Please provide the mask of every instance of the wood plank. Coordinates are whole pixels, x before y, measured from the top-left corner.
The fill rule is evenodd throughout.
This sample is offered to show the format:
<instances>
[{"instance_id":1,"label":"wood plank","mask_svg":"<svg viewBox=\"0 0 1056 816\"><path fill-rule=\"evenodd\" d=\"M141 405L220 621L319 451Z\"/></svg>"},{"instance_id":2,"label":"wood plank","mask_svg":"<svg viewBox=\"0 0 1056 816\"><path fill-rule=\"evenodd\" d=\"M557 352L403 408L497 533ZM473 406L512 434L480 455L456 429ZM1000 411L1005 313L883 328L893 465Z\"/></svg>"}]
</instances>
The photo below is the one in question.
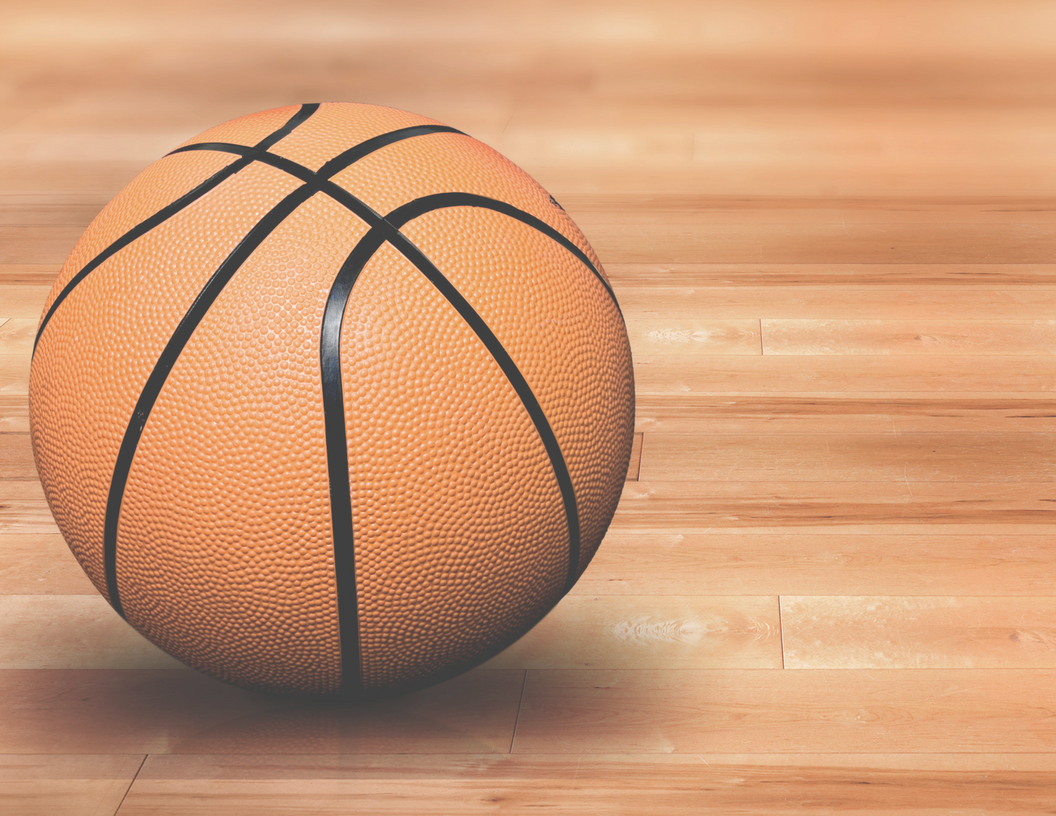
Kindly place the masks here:
<instances>
[{"instance_id":1,"label":"wood plank","mask_svg":"<svg viewBox=\"0 0 1056 816\"><path fill-rule=\"evenodd\" d=\"M1050 803L1051 787L1056 784L1051 754L959 755L953 757L931 754L802 754L792 757L776 754L672 754L379 756L149 756L122 806L122 816L160 813L193 816L223 812L232 816L267 816L297 812L307 800L316 814L346 814L356 806L376 813L493 814L497 808L513 813L546 810L567 814L649 814L719 813L788 814L790 802L846 813L866 814L895 812L920 816L972 812L1016 814L1042 812ZM966 784L966 775L986 784Z\"/></svg>"},{"instance_id":2,"label":"wood plank","mask_svg":"<svg viewBox=\"0 0 1056 816\"><path fill-rule=\"evenodd\" d=\"M1050 196L941 196L929 195L873 196L808 195L800 196L754 195L719 195L704 193L685 195L657 194L645 195L594 194L582 193L563 200L561 204L576 215L577 223L604 218L607 223L628 223L635 215L648 219L658 216L680 219L706 217L709 224L728 226L780 226L795 225L808 229L836 224L850 228L863 225L900 225L907 226L964 223L1018 225L1032 223L1044 225L1056 210L1056 199ZM15 201L30 200L25 196L17 196ZM0 209L5 205L0 197Z\"/></svg>"},{"instance_id":3,"label":"wood plank","mask_svg":"<svg viewBox=\"0 0 1056 816\"><path fill-rule=\"evenodd\" d=\"M58 534L58 529L49 511L39 480L19 481L8 481L0 480L0 534L14 533L21 534Z\"/></svg>"},{"instance_id":4,"label":"wood plank","mask_svg":"<svg viewBox=\"0 0 1056 816\"><path fill-rule=\"evenodd\" d=\"M947 356L963 355L1050 356L1056 352L1056 320L1013 321L979 320L813 320L763 319L763 353L769 355L914 355Z\"/></svg>"},{"instance_id":5,"label":"wood plank","mask_svg":"<svg viewBox=\"0 0 1056 816\"><path fill-rule=\"evenodd\" d=\"M908 107L942 100L946 105L985 105L999 99L1024 106L1053 98L1051 79L1038 77L1051 65L1051 53L1041 49L1014 55L1006 51L997 59L991 43L977 42L971 58L959 48L957 55L944 50L945 42L928 55L907 45L904 32L884 32L882 36L900 57L891 64L876 53L876 43L846 31L831 32L833 42L825 42L819 27L808 33L799 27L803 40L794 46L782 37L766 37L770 41L746 43L744 37L759 36L761 26L744 18L727 28L713 16L701 26L699 6L687 5L683 25L699 25L693 33L702 39L695 50L680 40L686 32L665 31L663 37L671 42L670 49L642 48L623 64L610 64L598 79L606 93L626 100L624 109L612 104L606 124L641 124L631 114L648 101L653 101L660 123L706 122L702 111L721 100L735 98L752 107L777 109L822 103L827 109L842 106L871 110L893 104ZM755 4L748 6L724 6L724 17L733 7L789 23L792 31L803 21L780 17L789 10L778 6ZM1008 21L992 19L984 23L1000 37L1008 28ZM535 102L553 120L563 107ZM839 12L839 7L819 4L810 8L825 8L827 23ZM708 33L721 31L737 43L712 41ZM921 24L900 13L890 14L903 25ZM887 25L879 13L867 25ZM698 111L687 110L690 99L698 103ZM942 3L925 7L932 10L950 8ZM858 142L859 149L866 150L869 142Z\"/></svg>"},{"instance_id":6,"label":"wood plank","mask_svg":"<svg viewBox=\"0 0 1056 816\"><path fill-rule=\"evenodd\" d=\"M963 223L847 224L839 222L824 225L780 224L746 225L716 223L702 215L675 213L652 217L648 214L630 213L620 219L614 212L603 219L581 219L580 226L601 258L612 263L691 263L700 262L723 263L777 262L806 263L952 263L1052 263L1056 258L1056 226L1039 223L995 224ZM60 233L58 228L48 228L56 231L48 248L31 255L12 249L11 262L44 262L55 259L53 247L72 246L68 231Z\"/></svg>"},{"instance_id":7,"label":"wood plank","mask_svg":"<svg viewBox=\"0 0 1056 816\"><path fill-rule=\"evenodd\" d=\"M367 46L401 47L411 53L421 39L427 47L454 54L438 71L458 77L465 66L464 50L470 47L494 60L500 53L493 38L506 33L502 46L516 51L544 46L576 54L583 50L606 65L615 62L615 75L633 77L633 66L713 58L702 46L716 47L714 59L767 64L775 57L782 58L772 70L793 73L785 81L869 91L883 93L869 102L947 99L951 104L963 98L957 94L945 95L944 73L933 73L937 66L953 65L954 76L986 74L974 59L996 64L999 78L1024 63L1049 60L1046 4L981 4L968 7L940 41L929 35L959 3L896 6L888 17L878 12L885 4L868 3L845 13L836 2L819 5L836 16L834 20L773 0L725 6L722 18L688 0L664 0L631 17L604 11L610 7L592 2L562 18L569 30L555 30L552 12L561 6L545 5L524 15L487 17L471 29L450 20L450 11L418 0L399 7L371 7L364 15L374 26L359 37ZM136 42L152 31L150 18L132 20L127 29L82 32L78 27L97 15L84 12L73 16L70 28L51 33L45 41L60 56L64 46L92 47L104 55L114 43ZM307 58L317 48L338 54L345 39L334 41L313 29L294 41ZM262 8L260 27L275 36L292 33L285 15ZM203 36L186 17L174 17L171 37L199 42ZM217 12L217 27L238 29L241 3ZM496 66L504 73L549 76L544 69L518 62ZM320 17L346 34L359 32L359 25L347 23L337 11ZM830 76L817 70L832 61L858 68L849 76ZM120 24L122 6L104 6L97 16L101 24ZM919 77L893 57L907 58L913 67L932 66L932 72ZM529 99L542 110L563 109L547 97ZM43 14L30 8L13 17L20 22L37 20ZM985 101L991 98L990 88L973 80L970 85ZM287 66L265 62L261 68L280 78ZM1052 82L1043 76L1028 83L1028 89L1047 89ZM478 2L452 2L451 9L474 11ZM696 87L689 77L677 77L676 90ZM319 65L312 60L297 70L311 76ZM911 95L908 99L889 95L893 85ZM123 79L119 66L107 66L115 81ZM627 42L637 43L643 54L625 52ZM233 80L229 93L250 93ZM414 87L413 77L403 76L400 85ZM261 48L235 40L233 48ZM706 81L738 84L723 76ZM631 25L649 23L645 31L632 30ZM30 42L15 52L34 51ZM624 12L629 7L621 4L610 8ZM970 95L967 102L978 104L980 98ZM407 7L416 13L406 20Z\"/></svg>"},{"instance_id":8,"label":"wood plank","mask_svg":"<svg viewBox=\"0 0 1056 816\"><path fill-rule=\"evenodd\" d=\"M51 286L59 271L59 266L52 264L0 264L0 295L5 295L0 302L7 304L7 286Z\"/></svg>"},{"instance_id":9,"label":"wood plank","mask_svg":"<svg viewBox=\"0 0 1056 816\"><path fill-rule=\"evenodd\" d=\"M0 434L29 434L29 411L27 394L0 393Z\"/></svg>"},{"instance_id":10,"label":"wood plank","mask_svg":"<svg viewBox=\"0 0 1056 816\"><path fill-rule=\"evenodd\" d=\"M696 125L691 164L673 157L638 163L603 150L593 162L586 149L576 151L577 144L612 144L612 130L642 127L626 120L641 108L614 113L612 101L582 99L576 110L534 114L527 106L519 107L514 121L496 147L533 172L540 182L562 199L567 190L618 195L640 194L805 197L815 195L847 197L926 196L1052 196L1054 188L1044 170L1053 160L1033 150L1018 150L1027 132L1040 134L1053 126L1051 112L1036 115L1002 106L914 105L910 107L827 106L819 104L753 106L726 99L706 105L686 100L669 114L668 129ZM571 150L562 150L559 133L576 136ZM648 110L663 108L654 97ZM979 151L986 151L986 161L980 160ZM655 92L664 99L662 85Z\"/></svg>"},{"instance_id":11,"label":"wood plank","mask_svg":"<svg viewBox=\"0 0 1056 816\"><path fill-rule=\"evenodd\" d=\"M0 226L0 264L62 264L83 232L83 227L66 225L58 226Z\"/></svg>"},{"instance_id":12,"label":"wood plank","mask_svg":"<svg viewBox=\"0 0 1056 816\"><path fill-rule=\"evenodd\" d=\"M935 156L913 169L894 165L859 170L856 159L800 161L786 153L783 166L779 161L736 161L711 145L701 148L711 155L691 165L669 162L647 167L630 161L595 165L565 161L548 164L540 157L507 151L508 158L529 169L536 180L560 201L572 193L584 190L611 195L693 195L705 190L717 195L802 196L961 196L1012 197L1025 194L1049 197L1056 195L1056 174L1036 164L1009 162L988 167L985 175L972 173L972 168L954 161L939 167ZM654 235L652 243L616 245L612 249L621 249L619 262L648 262L683 257L689 262L717 262L721 260L697 243L698 254L682 253L677 242L674 251L665 253L661 239L680 238L676 235ZM896 247L898 254L885 255L881 230L864 236L866 248L873 251L873 262L958 263L951 255L930 253L926 242L907 241ZM1053 262L1041 243L1032 246L1030 229L1023 230L1009 242L996 229L987 234L987 240L998 240L1010 256L1027 249L1047 258L1042 263ZM785 255L775 240L769 260L774 261L826 257L833 261L835 252L821 253L803 243L793 242L794 255ZM967 263L986 262L986 255L967 248L957 252L948 231L944 248ZM842 233L830 233L836 250L844 254L845 259L861 259L865 252L839 240ZM0 166L0 182L10 177L12 189L32 189L17 170ZM764 260L745 243L734 245L745 262ZM970 130L977 122L978 110L958 124ZM750 138L773 126L758 122L746 135ZM921 121L917 128L923 135L930 125ZM115 166L109 178L119 179L119 168ZM594 232L586 232L589 241L596 242ZM796 231L789 229L788 237L794 240ZM46 189L60 189L60 183ZM601 256L615 262L617 257Z\"/></svg>"},{"instance_id":13,"label":"wood plank","mask_svg":"<svg viewBox=\"0 0 1056 816\"><path fill-rule=\"evenodd\" d=\"M851 482L649 482L626 482L612 525L612 530L679 533L709 531L768 533L776 532L866 534L920 534L1037 535L1050 534L1056 514L1052 501L1056 498L1050 485L1026 483L922 483L874 482L866 484ZM0 497L5 486L24 483L0 483Z\"/></svg>"},{"instance_id":14,"label":"wood plank","mask_svg":"<svg viewBox=\"0 0 1056 816\"><path fill-rule=\"evenodd\" d=\"M29 194L74 192L79 193L91 193L104 192L108 199L114 196L136 176L150 162L111 160L66 160L58 159L25 159L20 161L0 160L0 188L9 193L25 193Z\"/></svg>"},{"instance_id":15,"label":"wood plank","mask_svg":"<svg viewBox=\"0 0 1056 816\"><path fill-rule=\"evenodd\" d=\"M906 290L911 309L914 290L926 291L923 287L937 287L951 298L973 298L972 290L979 287L997 292L1007 292L1028 308L1031 291L1039 290L1043 299L1050 288L1056 286L1056 264L944 264L865 264L742 263L738 264L701 262L684 264L656 263L627 264L610 262L604 267L617 292L639 289L658 292L657 297L666 300L665 290L680 289L754 290L763 293L774 290L778 302L785 287L791 292L802 291L806 299L812 296L812 286L828 291L838 300L847 287L859 287L873 297L884 297L885 289L897 295ZM784 315L774 314L770 317L849 317L853 315Z\"/></svg>"},{"instance_id":16,"label":"wood plank","mask_svg":"<svg viewBox=\"0 0 1056 816\"><path fill-rule=\"evenodd\" d=\"M98 192L84 193L38 193L0 194L0 226L75 226L83 230L108 202L107 194ZM4 279L0 271L0 282Z\"/></svg>"},{"instance_id":17,"label":"wood plank","mask_svg":"<svg viewBox=\"0 0 1056 816\"><path fill-rule=\"evenodd\" d=\"M24 534L0 533L0 595L91 595L97 592L62 538L56 531L49 534Z\"/></svg>"},{"instance_id":18,"label":"wood plank","mask_svg":"<svg viewBox=\"0 0 1056 816\"><path fill-rule=\"evenodd\" d=\"M33 319L21 318L5 319L0 328L0 355L18 356L22 355L29 357L32 352L33 340L36 333L37 321Z\"/></svg>"},{"instance_id":19,"label":"wood plank","mask_svg":"<svg viewBox=\"0 0 1056 816\"><path fill-rule=\"evenodd\" d=\"M0 669L180 669L184 666L141 636L113 610L100 594L87 595L0 595Z\"/></svg>"},{"instance_id":20,"label":"wood plank","mask_svg":"<svg viewBox=\"0 0 1056 816\"><path fill-rule=\"evenodd\" d=\"M782 633L786 669L913 668L927 669L1056 668L1056 597L970 597L960 594L956 597L894 597L890 596L812 597L785 596L781 597Z\"/></svg>"},{"instance_id":21,"label":"wood plank","mask_svg":"<svg viewBox=\"0 0 1056 816\"><path fill-rule=\"evenodd\" d=\"M301 753L507 753L510 747L524 679L523 671L476 670L420 692L366 704L331 704L266 695L238 689L191 670L0 670L0 754L75 753L94 754L147 753L206 753L273 754L294 749Z\"/></svg>"},{"instance_id":22,"label":"wood plank","mask_svg":"<svg viewBox=\"0 0 1056 816\"><path fill-rule=\"evenodd\" d=\"M638 394L716 394L720 395L797 393L831 397L836 394L881 395L886 393L957 396L957 392L987 393L1006 398L1021 394L1034 395L1052 391L1056 376L1056 358L1032 357L1028 366L1016 356L946 357L881 356L805 356L793 360L779 356L703 356L691 360L660 357L635 359L635 383Z\"/></svg>"},{"instance_id":23,"label":"wood plank","mask_svg":"<svg viewBox=\"0 0 1056 816\"><path fill-rule=\"evenodd\" d=\"M12 356L0 356L0 395L25 398L29 390L28 386L30 373L31 359L24 355Z\"/></svg>"},{"instance_id":24,"label":"wood plank","mask_svg":"<svg viewBox=\"0 0 1056 816\"><path fill-rule=\"evenodd\" d=\"M761 355L760 325L757 319L743 320L713 319L702 316L692 317L654 317L636 315L625 312L627 330L634 359L640 356L652 357L661 356L691 359L699 355Z\"/></svg>"},{"instance_id":25,"label":"wood plank","mask_svg":"<svg viewBox=\"0 0 1056 816\"><path fill-rule=\"evenodd\" d=\"M781 395L724 396L712 395L638 395L636 399L636 429L639 433L690 434L787 434L791 433L840 434L866 432L896 434L929 433L1050 433L1056 430L1056 400L996 397L988 393L963 394L924 398L911 394L882 395L864 398L851 395L840 397ZM0 397L0 417L4 405Z\"/></svg>"},{"instance_id":26,"label":"wood plank","mask_svg":"<svg viewBox=\"0 0 1056 816\"><path fill-rule=\"evenodd\" d=\"M1056 559L1052 558L1051 531L1035 535L942 534L874 533L846 535L835 526L805 534L790 532L745 533L729 529L707 533L684 531L657 533L611 529L572 594L590 596L621 594L722 595L732 594L952 596L1047 596L1056 588Z\"/></svg>"},{"instance_id":27,"label":"wood plank","mask_svg":"<svg viewBox=\"0 0 1056 816\"><path fill-rule=\"evenodd\" d=\"M1056 286L960 284L930 285L906 282L897 287L875 279L881 276L862 271L856 283L833 283L826 285L778 282L768 285L732 284L724 286L712 285L705 281L647 285L622 283L612 266L606 266L626 319L660 316L678 320L689 319L728 320L758 318L777 320L945 320L958 321L991 320L1048 320L1056 311Z\"/></svg>"},{"instance_id":28,"label":"wood plank","mask_svg":"<svg viewBox=\"0 0 1056 816\"><path fill-rule=\"evenodd\" d=\"M1056 437L1046 433L912 433L863 433L671 434L650 431L644 441L640 481L664 481L683 480L699 482L723 481L888 482L1051 482L1056 480Z\"/></svg>"},{"instance_id":29,"label":"wood plank","mask_svg":"<svg viewBox=\"0 0 1056 816\"><path fill-rule=\"evenodd\" d=\"M1056 670L892 670L803 670L791 671L745 670L683 671L529 671L513 749L514 753L766 753L979 752L1002 751L1049 752L1056 737L1056 724L1049 702L1056 690Z\"/></svg>"},{"instance_id":30,"label":"wood plank","mask_svg":"<svg viewBox=\"0 0 1056 816\"><path fill-rule=\"evenodd\" d=\"M144 128L142 124L135 128L83 128L61 131L51 127L36 128L18 125L6 129L0 136L0 150L6 157L30 160L46 160L50 159L92 161L121 160L140 161L144 167L164 155L194 133L183 130L158 130ZM24 194L11 196L17 202L31 203L34 196ZM95 211L102 207L108 199L104 199ZM69 219L59 223L75 223ZM34 221L21 221L24 225Z\"/></svg>"},{"instance_id":31,"label":"wood plank","mask_svg":"<svg viewBox=\"0 0 1056 816\"><path fill-rule=\"evenodd\" d=\"M567 596L525 636L487 663L484 667L511 669L544 668L634 668L642 666L670 669L731 668L781 668L780 625L776 597L728 596L648 596L640 595L596 596L579 595Z\"/></svg>"},{"instance_id":32,"label":"wood plank","mask_svg":"<svg viewBox=\"0 0 1056 816\"><path fill-rule=\"evenodd\" d=\"M44 304L53 284L49 283L6 283L0 284L0 311L5 317L37 320L41 318ZM57 266L48 266L54 270L57 276L58 271Z\"/></svg>"},{"instance_id":33,"label":"wood plank","mask_svg":"<svg viewBox=\"0 0 1056 816\"><path fill-rule=\"evenodd\" d=\"M37 477L30 440L29 433L0 433L0 480L31 480Z\"/></svg>"},{"instance_id":34,"label":"wood plank","mask_svg":"<svg viewBox=\"0 0 1056 816\"><path fill-rule=\"evenodd\" d=\"M79 816L86 813L101 816L116 814L133 780L145 760L145 755L0 755L0 810L12 816Z\"/></svg>"}]
</instances>

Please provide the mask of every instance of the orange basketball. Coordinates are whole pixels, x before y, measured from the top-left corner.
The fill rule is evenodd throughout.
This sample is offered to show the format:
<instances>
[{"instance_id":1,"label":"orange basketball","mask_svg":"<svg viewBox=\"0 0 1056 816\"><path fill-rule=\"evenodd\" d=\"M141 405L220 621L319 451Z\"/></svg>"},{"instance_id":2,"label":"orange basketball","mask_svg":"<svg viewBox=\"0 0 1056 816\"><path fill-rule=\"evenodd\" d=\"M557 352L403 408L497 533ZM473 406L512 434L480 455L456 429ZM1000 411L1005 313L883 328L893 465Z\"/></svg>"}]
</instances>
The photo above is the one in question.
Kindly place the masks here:
<instances>
[{"instance_id":1,"label":"orange basketball","mask_svg":"<svg viewBox=\"0 0 1056 816\"><path fill-rule=\"evenodd\" d=\"M580 231L553 198L519 168L479 141L425 117L382 107L336 103L274 109L208 129L150 166L104 208L77 243L47 299L36 338L30 383L31 441L45 494L64 538L99 591L143 635L186 664L236 685L285 693L366 695L416 688L450 677L497 653L537 623L572 586L595 553L616 508L630 456L634 407L631 358L624 322L600 263Z\"/></svg>"}]
</instances>

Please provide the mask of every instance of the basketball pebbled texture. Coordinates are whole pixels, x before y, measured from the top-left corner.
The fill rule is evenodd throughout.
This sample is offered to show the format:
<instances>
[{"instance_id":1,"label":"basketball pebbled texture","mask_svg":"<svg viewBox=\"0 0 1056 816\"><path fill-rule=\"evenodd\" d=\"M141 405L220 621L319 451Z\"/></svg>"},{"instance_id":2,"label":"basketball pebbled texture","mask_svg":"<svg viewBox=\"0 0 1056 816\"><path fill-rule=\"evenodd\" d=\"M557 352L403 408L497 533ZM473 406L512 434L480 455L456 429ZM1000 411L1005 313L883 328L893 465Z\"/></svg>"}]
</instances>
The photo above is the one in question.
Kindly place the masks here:
<instances>
[{"instance_id":1,"label":"basketball pebbled texture","mask_svg":"<svg viewBox=\"0 0 1056 816\"><path fill-rule=\"evenodd\" d=\"M186 664L239 686L291 694L367 696L424 687L476 665L515 641L551 609L587 567L616 509L630 454L635 409L631 355L622 316L595 254L572 220L536 182L490 147L427 118L376 106L332 103L269 110L211 128L146 169L102 211L75 246L44 305L29 382L32 444L45 494L61 532L95 586L138 631Z\"/></svg>"}]
</instances>

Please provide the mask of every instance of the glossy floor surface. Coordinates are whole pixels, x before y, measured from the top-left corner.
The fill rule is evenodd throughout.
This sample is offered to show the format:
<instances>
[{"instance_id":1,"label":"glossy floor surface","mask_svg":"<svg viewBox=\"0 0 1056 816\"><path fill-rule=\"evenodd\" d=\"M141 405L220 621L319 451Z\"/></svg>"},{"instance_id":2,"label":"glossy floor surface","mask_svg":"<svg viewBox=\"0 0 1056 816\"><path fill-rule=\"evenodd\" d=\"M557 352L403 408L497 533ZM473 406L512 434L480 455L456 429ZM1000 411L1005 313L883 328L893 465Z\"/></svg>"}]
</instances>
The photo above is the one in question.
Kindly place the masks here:
<instances>
[{"instance_id":1,"label":"glossy floor surface","mask_svg":"<svg viewBox=\"0 0 1056 816\"><path fill-rule=\"evenodd\" d=\"M11 814L617 814L1038 814L1056 809L1056 192L1056 6L1043 1L693 0L546 2L170 2L13 0L0 8L0 813ZM28 436L27 389L31 343L50 284L74 242L100 208L144 166L205 127L255 110L326 99L369 102L416 111L468 132L509 156L546 186L582 227L604 263L629 325L638 391L635 458L609 535L578 586L528 637L477 670L426 691L368 706L326 706L242 692L184 668L131 631L96 593L57 533L36 478Z\"/></svg>"}]
</instances>

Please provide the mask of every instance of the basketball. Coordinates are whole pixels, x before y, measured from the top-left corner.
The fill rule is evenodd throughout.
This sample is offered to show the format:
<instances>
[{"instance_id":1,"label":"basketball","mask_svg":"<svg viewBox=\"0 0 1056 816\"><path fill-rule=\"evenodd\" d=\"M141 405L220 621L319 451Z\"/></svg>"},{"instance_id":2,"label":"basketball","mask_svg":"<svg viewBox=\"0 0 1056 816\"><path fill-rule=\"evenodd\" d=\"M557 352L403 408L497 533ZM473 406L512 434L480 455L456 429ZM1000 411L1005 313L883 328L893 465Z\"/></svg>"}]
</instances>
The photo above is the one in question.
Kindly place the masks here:
<instances>
[{"instance_id":1,"label":"basketball","mask_svg":"<svg viewBox=\"0 0 1056 816\"><path fill-rule=\"evenodd\" d=\"M84 571L114 609L150 641L191 667L241 687L282 694L365 697L414 690L454 676L496 655L531 628L568 592L591 560L614 514L626 475L633 433L634 389L630 349L622 315L599 259L562 207L526 173L481 141L420 115L371 105L328 103L275 108L207 129L148 167L105 207L78 241L48 295L35 339L30 380L30 430L36 465L53 517Z\"/></svg>"}]
</instances>

